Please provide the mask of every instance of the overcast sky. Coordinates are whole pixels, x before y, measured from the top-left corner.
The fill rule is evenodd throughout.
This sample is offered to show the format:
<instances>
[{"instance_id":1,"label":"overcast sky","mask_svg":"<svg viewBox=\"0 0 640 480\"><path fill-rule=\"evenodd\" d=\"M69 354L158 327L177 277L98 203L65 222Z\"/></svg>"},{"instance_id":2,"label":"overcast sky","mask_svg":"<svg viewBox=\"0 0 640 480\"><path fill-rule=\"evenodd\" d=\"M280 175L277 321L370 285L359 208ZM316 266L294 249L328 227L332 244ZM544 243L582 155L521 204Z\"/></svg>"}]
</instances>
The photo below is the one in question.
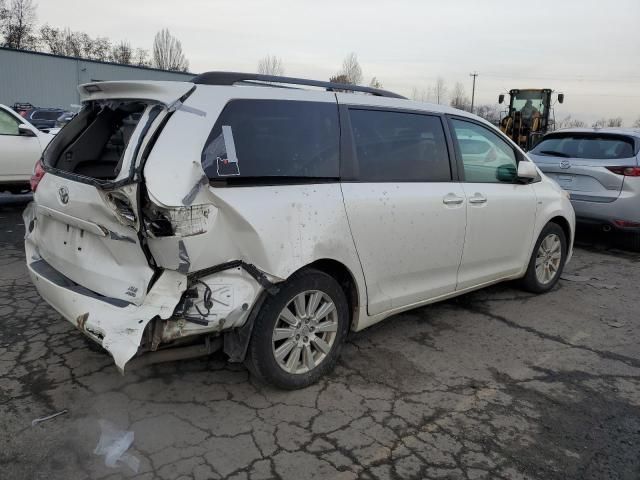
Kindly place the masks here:
<instances>
[{"instance_id":1,"label":"overcast sky","mask_svg":"<svg viewBox=\"0 0 640 480\"><path fill-rule=\"evenodd\" d=\"M375 75L386 88L409 96L414 87L427 89L441 75L451 90L455 82L463 82L470 97L472 71L478 71L476 103L496 103L498 94L513 88L551 88L565 93L565 104L556 106L556 119L570 115L590 123L601 117L621 116L629 127L640 114L640 0L531 0L525 3L497 0L184 0L110 0L106 1L36 0L38 4L38 22L84 31L93 36L108 36L112 41L127 40L135 47L150 49L156 32L165 26L181 40L192 72L215 70L255 71L259 59L269 53L282 57L286 75L326 79L340 68L343 58L352 51L357 53L367 83Z\"/></svg>"}]
</instances>

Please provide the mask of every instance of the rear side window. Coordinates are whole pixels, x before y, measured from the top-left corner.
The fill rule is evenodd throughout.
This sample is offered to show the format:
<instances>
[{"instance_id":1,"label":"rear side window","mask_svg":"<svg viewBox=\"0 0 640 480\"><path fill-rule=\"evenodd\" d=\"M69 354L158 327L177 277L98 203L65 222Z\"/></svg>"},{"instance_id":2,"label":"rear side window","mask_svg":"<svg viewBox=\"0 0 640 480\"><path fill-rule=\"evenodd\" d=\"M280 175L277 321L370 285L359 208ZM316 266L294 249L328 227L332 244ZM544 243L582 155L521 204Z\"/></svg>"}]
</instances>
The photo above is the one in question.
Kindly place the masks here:
<instances>
[{"instance_id":1,"label":"rear side window","mask_svg":"<svg viewBox=\"0 0 640 480\"><path fill-rule=\"evenodd\" d=\"M364 182L403 182L407 181L420 182L438 182L452 180L447 147L442 123L439 117L421 114L372 110L350 109L350 117L358 164L358 180Z\"/></svg>"},{"instance_id":2,"label":"rear side window","mask_svg":"<svg viewBox=\"0 0 640 480\"><path fill-rule=\"evenodd\" d=\"M571 158L594 159L610 160L630 158L634 156L634 146L632 141L625 137L610 135L572 134L566 134L564 135L555 135L544 139L533 149L532 153L539 155L555 156Z\"/></svg>"},{"instance_id":3,"label":"rear side window","mask_svg":"<svg viewBox=\"0 0 640 480\"><path fill-rule=\"evenodd\" d=\"M225 107L209 135L202 154L202 163L205 173L210 179L230 182L267 177L312 178L337 179L339 175L339 122L337 105L333 103L275 100L233 100Z\"/></svg>"}]
</instances>

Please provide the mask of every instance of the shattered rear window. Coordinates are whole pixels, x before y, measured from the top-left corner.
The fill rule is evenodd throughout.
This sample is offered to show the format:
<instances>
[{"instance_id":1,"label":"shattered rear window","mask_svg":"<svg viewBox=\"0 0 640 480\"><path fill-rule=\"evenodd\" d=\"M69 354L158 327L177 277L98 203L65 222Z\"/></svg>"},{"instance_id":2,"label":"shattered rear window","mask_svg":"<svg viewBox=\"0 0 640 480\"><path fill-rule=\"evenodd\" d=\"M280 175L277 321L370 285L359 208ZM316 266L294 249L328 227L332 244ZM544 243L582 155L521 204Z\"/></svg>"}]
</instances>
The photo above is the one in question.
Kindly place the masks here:
<instances>
[{"instance_id":1,"label":"shattered rear window","mask_svg":"<svg viewBox=\"0 0 640 480\"><path fill-rule=\"evenodd\" d=\"M45 163L58 169L87 177L105 180L115 179L121 170L123 157L133 133L137 126L147 105L141 102L129 101L118 102L107 101L88 104L55 138L45 153Z\"/></svg>"}]
</instances>

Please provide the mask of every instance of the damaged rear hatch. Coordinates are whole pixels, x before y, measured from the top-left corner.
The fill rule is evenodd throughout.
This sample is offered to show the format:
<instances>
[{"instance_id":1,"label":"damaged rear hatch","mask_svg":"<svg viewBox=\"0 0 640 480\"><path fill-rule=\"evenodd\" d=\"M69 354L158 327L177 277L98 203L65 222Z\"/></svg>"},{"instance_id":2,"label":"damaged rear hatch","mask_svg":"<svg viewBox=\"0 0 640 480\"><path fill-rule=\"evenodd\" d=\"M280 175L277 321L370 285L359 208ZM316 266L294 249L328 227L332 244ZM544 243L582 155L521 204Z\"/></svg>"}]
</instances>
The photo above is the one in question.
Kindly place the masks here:
<instances>
[{"instance_id":1,"label":"damaged rear hatch","mask_svg":"<svg viewBox=\"0 0 640 480\"><path fill-rule=\"evenodd\" d=\"M83 109L51 142L41 159L44 174L35 188L34 201L25 212L27 262L32 276L42 296L64 316L111 352L120 369L135 354L145 326L155 316L166 318L171 315L186 285L185 274L157 268L141 234L140 200L143 186L142 168L156 137L171 114L195 87L191 83L168 82L103 82L79 86L83 101Z\"/></svg>"}]
</instances>

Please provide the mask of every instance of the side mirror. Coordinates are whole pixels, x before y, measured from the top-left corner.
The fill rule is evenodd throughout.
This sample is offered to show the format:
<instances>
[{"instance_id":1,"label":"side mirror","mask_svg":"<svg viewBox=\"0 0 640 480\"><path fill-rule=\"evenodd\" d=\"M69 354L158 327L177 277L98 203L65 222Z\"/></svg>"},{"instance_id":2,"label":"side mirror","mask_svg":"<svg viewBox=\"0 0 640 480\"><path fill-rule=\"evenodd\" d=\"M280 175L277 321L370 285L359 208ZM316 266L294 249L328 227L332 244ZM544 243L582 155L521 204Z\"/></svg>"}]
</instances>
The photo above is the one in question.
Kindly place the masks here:
<instances>
[{"instance_id":1,"label":"side mirror","mask_svg":"<svg viewBox=\"0 0 640 480\"><path fill-rule=\"evenodd\" d=\"M504 102L504 98L505 98L504 94L500 94L498 98L498 103L501 104Z\"/></svg>"},{"instance_id":2,"label":"side mirror","mask_svg":"<svg viewBox=\"0 0 640 480\"><path fill-rule=\"evenodd\" d=\"M564 95L563 93L559 93L558 96L558 101L561 105L563 103L564 99Z\"/></svg>"},{"instance_id":3,"label":"side mirror","mask_svg":"<svg viewBox=\"0 0 640 480\"><path fill-rule=\"evenodd\" d=\"M30 128L23 124L20 124L18 127L19 135L21 136L30 137L34 137L37 135Z\"/></svg>"},{"instance_id":4,"label":"side mirror","mask_svg":"<svg viewBox=\"0 0 640 480\"><path fill-rule=\"evenodd\" d=\"M538 176L538 172L534 163L529 161L521 161L518 163L517 176L519 179L528 180L535 180Z\"/></svg>"}]
</instances>

